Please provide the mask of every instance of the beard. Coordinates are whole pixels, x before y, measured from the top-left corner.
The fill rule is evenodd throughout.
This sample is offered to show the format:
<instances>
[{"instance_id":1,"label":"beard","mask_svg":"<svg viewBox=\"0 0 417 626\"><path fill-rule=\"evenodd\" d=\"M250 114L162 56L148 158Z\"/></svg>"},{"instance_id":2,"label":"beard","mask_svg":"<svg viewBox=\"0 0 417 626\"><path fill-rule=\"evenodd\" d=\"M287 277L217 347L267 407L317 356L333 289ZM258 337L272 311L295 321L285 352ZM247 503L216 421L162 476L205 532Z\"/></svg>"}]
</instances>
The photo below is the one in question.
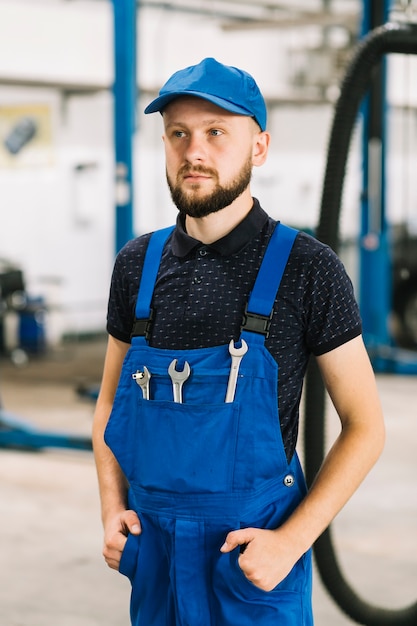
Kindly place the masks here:
<instances>
[{"instance_id":1,"label":"beard","mask_svg":"<svg viewBox=\"0 0 417 626\"><path fill-rule=\"evenodd\" d=\"M251 180L252 172L252 161L249 157L235 178L228 183L222 186L219 182L217 171L203 166L183 166L178 172L175 184L171 183L167 174L167 180L173 202L177 207L180 213L195 218L201 218L221 210L230 205L235 199L241 195L248 186ZM194 190L192 186L190 193L184 192L181 187L181 182L184 176L191 172L211 176L216 183L213 191L209 193L204 197L198 197L199 184L196 184Z\"/></svg>"}]
</instances>

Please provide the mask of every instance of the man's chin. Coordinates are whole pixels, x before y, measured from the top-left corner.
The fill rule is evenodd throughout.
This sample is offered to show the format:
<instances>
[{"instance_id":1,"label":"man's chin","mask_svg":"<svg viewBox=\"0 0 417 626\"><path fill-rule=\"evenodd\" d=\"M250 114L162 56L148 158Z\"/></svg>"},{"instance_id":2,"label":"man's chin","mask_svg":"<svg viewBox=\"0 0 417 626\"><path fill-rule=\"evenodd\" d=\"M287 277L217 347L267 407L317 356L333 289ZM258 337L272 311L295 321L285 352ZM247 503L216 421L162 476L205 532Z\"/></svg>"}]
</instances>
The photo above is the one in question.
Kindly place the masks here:
<instances>
[{"instance_id":1,"label":"man's chin","mask_svg":"<svg viewBox=\"0 0 417 626\"><path fill-rule=\"evenodd\" d=\"M176 206L184 207L185 209L190 208L191 212L194 209L198 210L203 207L210 204L211 194L206 192L200 192L198 193L183 193L179 203L180 204Z\"/></svg>"},{"instance_id":2,"label":"man's chin","mask_svg":"<svg viewBox=\"0 0 417 626\"><path fill-rule=\"evenodd\" d=\"M182 193L185 199L190 202L197 201L203 201L209 198L213 192L213 188L209 188L208 189L209 185L197 183L192 183L182 188Z\"/></svg>"}]
</instances>

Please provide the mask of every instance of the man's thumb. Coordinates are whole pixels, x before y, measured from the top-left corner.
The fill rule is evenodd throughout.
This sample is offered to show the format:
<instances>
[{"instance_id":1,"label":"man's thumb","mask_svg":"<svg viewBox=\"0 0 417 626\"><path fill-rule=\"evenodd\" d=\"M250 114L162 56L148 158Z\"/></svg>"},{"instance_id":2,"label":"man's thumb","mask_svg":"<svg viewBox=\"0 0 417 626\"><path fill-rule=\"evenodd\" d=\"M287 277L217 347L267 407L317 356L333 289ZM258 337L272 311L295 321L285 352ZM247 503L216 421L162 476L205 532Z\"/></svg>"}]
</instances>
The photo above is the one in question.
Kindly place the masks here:
<instances>
[{"instance_id":1,"label":"man's thumb","mask_svg":"<svg viewBox=\"0 0 417 626\"><path fill-rule=\"evenodd\" d=\"M141 532L141 527L139 519L137 515L134 511L130 510L126 514L125 522L127 526L130 533L135 535L139 535Z\"/></svg>"},{"instance_id":2,"label":"man's thumb","mask_svg":"<svg viewBox=\"0 0 417 626\"><path fill-rule=\"evenodd\" d=\"M241 530L232 531L228 534L223 545L221 546L220 551L224 553L230 552L238 546L246 546L253 538L252 534L249 533L247 529L239 529Z\"/></svg>"}]
</instances>

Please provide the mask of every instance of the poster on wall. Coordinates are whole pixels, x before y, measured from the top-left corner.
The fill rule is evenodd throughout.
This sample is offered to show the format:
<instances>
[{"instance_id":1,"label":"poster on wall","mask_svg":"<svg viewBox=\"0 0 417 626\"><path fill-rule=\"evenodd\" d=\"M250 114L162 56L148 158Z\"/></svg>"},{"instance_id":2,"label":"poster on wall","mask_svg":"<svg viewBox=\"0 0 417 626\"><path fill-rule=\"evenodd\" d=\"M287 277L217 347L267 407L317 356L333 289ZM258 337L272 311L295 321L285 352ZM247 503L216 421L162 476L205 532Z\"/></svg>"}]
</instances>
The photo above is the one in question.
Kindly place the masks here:
<instances>
[{"instance_id":1,"label":"poster on wall","mask_svg":"<svg viewBox=\"0 0 417 626\"><path fill-rule=\"evenodd\" d=\"M50 106L46 104L9 104L0 106L0 168L19 168L43 166L49 166L53 164L53 144L51 110Z\"/></svg>"}]
</instances>

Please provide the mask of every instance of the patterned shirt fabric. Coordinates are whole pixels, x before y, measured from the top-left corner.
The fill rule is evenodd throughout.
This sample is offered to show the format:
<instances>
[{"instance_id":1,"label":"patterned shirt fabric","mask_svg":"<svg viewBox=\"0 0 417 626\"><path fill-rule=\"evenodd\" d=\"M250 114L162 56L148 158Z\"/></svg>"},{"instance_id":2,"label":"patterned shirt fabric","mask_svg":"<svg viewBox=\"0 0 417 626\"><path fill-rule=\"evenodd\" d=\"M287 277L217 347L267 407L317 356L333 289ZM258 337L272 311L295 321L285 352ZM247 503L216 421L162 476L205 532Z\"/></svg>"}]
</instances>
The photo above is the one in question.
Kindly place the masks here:
<instances>
[{"instance_id":1,"label":"patterned shirt fabric","mask_svg":"<svg viewBox=\"0 0 417 626\"><path fill-rule=\"evenodd\" d=\"M153 347L169 349L193 349L229 343L231 339L238 340L244 311L271 234L276 224L254 199L253 208L246 218L229 234L211 245L205 245L188 235L180 218L164 249L153 296L152 307L154 315L149 343ZM278 364L278 410L284 446L288 460L292 459L298 435L299 405L304 377L310 354L322 355L361 334L361 321L351 282L340 260L331 249L306 233L300 232L296 238L276 297L269 335L265 342L266 347ZM110 290L107 323L108 333L121 341L129 342L135 317L135 306L144 258L150 234L146 234L128 242L118 254L115 262Z\"/></svg>"}]
</instances>

